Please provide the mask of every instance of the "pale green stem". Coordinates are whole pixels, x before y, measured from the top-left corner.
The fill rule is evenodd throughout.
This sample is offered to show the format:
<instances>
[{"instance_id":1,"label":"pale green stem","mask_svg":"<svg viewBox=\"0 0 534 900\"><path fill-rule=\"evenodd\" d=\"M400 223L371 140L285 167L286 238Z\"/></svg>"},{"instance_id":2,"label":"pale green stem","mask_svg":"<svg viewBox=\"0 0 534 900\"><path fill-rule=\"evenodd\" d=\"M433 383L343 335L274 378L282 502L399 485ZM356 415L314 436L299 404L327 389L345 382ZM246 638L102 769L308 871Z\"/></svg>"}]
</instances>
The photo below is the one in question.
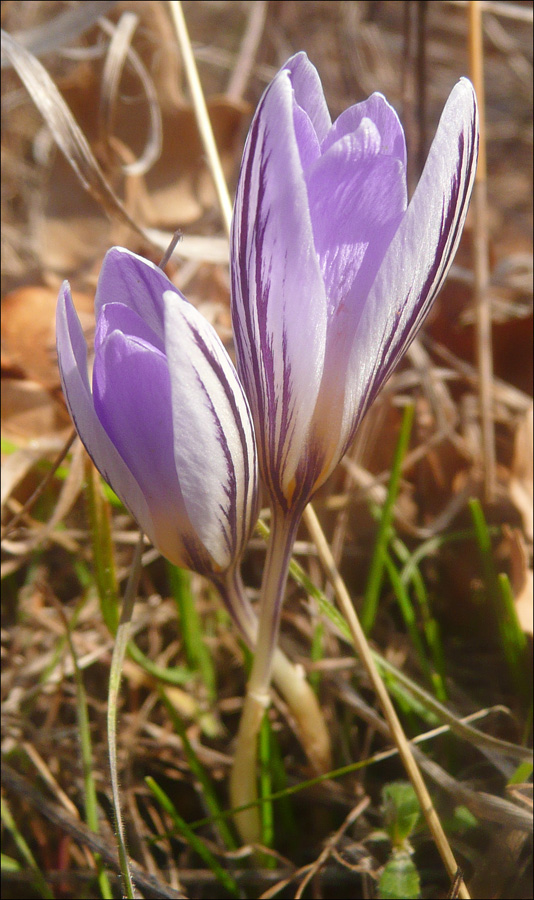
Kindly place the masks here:
<instances>
[{"instance_id":1,"label":"pale green stem","mask_svg":"<svg viewBox=\"0 0 534 900\"><path fill-rule=\"evenodd\" d=\"M272 525L261 590L261 607L256 650L241 717L230 783L230 797L233 808L252 802L257 799L256 769L257 765L257 740L263 716L270 702L269 688L279 629L280 619L292 548L299 520L299 516L286 516L279 510L272 510ZM257 806L236 814L236 824L243 840L247 843L257 843L261 837L261 823Z\"/></svg>"},{"instance_id":2,"label":"pale green stem","mask_svg":"<svg viewBox=\"0 0 534 900\"><path fill-rule=\"evenodd\" d=\"M292 664L281 650L276 647L272 662L272 677L275 685L287 704L296 723L303 748L314 770L319 774L329 770L332 764L331 742L324 718L316 696L306 678L302 667ZM225 573L223 582L217 586L236 625L249 647L253 650L256 644L258 629L258 620L246 596L238 570Z\"/></svg>"},{"instance_id":3,"label":"pale green stem","mask_svg":"<svg viewBox=\"0 0 534 900\"><path fill-rule=\"evenodd\" d=\"M117 720L117 703L120 686L124 658L129 638L130 626L141 568L141 562L143 547L143 536L141 533L135 552L125 593L119 626L117 630L112 658L109 683L107 724L108 730L108 745L112 790L113 805L116 822L120 862L126 898L135 898L126 845L120 803L120 796L117 771L116 736Z\"/></svg>"}]
</instances>

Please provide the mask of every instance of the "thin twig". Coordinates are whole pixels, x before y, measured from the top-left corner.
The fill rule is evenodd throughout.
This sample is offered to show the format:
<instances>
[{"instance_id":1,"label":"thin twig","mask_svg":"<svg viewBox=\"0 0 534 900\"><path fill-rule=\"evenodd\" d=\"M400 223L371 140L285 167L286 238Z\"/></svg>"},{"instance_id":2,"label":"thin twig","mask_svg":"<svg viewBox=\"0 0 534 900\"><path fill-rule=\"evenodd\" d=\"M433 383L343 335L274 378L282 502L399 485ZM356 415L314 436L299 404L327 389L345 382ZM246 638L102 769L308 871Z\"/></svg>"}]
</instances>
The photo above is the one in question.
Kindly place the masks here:
<instances>
[{"instance_id":1,"label":"thin twig","mask_svg":"<svg viewBox=\"0 0 534 900\"><path fill-rule=\"evenodd\" d=\"M77 436L76 430L73 427L61 450L52 463L50 471L45 476L25 503L13 516L2 530L1 536L3 541L7 536L18 524L31 509L35 503L55 476L57 470L63 461Z\"/></svg>"},{"instance_id":2,"label":"thin twig","mask_svg":"<svg viewBox=\"0 0 534 900\"><path fill-rule=\"evenodd\" d=\"M506 0L506 2L498 2L498 0L480 0L480 4L482 11L487 11L497 16L511 19L517 21L522 21L529 24L533 24L533 8L515 3ZM473 0L445 0L450 5L460 7L466 7Z\"/></svg>"}]
</instances>

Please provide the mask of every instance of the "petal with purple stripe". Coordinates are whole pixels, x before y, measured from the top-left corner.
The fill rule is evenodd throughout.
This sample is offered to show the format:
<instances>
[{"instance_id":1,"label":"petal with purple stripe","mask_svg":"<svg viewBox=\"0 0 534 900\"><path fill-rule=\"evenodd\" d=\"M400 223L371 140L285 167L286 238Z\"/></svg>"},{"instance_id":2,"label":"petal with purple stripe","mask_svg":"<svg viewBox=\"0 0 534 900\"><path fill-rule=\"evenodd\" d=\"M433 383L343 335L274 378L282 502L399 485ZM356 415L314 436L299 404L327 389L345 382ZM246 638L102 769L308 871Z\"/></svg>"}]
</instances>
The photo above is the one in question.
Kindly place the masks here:
<instances>
[{"instance_id":1,"label":"petal with purple stripe","mask_svg":"<svg viewBox=\"0 0 534 900\"><path fill-rule=\"evenodd\" d=\"M255 521L257 488L257 463L251 416L244 394L228 355L215 332L206 320L173 290L164 293L166 348L170 375L175 464L180 476L180 484L185 507L193 528L217 565L222 569L228 568L243 548Z\"/></svg>"},{"instance_id":2,"label":"petal with purple stripe","mask_svg":"<svg viewBox=\"0 0 534 900\"><path fill-rule=\"evenodd\" d=\"M451 93L445 107L422 175L406 213L392 241L369 293L354 344L348 375L347 406L356 410L353 432L362 415L415 336L445 278L458 246L475 176L478 142L478 121L475 92L468 79L461 79Z\"/></svg>"},{"instance_id":3,"label":"petal with purple stripe","mask_svg":"<svg viewBox=\"0 0 534 900\"><path fill-rule=\"evenodd\" d=\"M277 483L272 485L273 491L284 492L295 473L301 447L306 438L322 373L326 332L326 299L322 275L314 244L307 194L293 123L293 91L287 70L282 70L265 93L252 125L245 150L236 200L232 232L232 255L233 321L239 372L252 408L256 429L262 433L262 452L269 458L262 461L263 474L277 473Z\"/></svg>"}]
</instances>

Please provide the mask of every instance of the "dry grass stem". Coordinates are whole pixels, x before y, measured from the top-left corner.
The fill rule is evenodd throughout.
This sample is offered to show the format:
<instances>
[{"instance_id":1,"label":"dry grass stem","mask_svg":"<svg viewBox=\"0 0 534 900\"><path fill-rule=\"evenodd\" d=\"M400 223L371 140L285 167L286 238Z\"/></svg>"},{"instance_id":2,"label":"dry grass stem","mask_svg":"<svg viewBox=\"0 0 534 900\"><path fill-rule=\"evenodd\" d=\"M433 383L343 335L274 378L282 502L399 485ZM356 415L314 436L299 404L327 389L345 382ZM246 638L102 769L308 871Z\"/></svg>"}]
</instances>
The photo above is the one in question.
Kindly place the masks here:
<instances>
[{"instance_id":1,"label":"dry grass stem","mask_svg":"<svg viewBox=\"0 0 534 900\"><path fill-rule=\"evenodd\" d=\"M473 196L474 228L474 252L473 256L475 281L474 296L476 307L476 328L477 356L480 376L479 385L485 494L488 502L492 501L495 495L496 483L495 439L492 400L493 361L492 352L492 329L490 300L488 292L489 278L487 179L483 46L482 12L480 0L471 0L469 7L469 44L471 77L477 94L480 120L480 139L479 156Z\"/></svg>"}]
</instances>

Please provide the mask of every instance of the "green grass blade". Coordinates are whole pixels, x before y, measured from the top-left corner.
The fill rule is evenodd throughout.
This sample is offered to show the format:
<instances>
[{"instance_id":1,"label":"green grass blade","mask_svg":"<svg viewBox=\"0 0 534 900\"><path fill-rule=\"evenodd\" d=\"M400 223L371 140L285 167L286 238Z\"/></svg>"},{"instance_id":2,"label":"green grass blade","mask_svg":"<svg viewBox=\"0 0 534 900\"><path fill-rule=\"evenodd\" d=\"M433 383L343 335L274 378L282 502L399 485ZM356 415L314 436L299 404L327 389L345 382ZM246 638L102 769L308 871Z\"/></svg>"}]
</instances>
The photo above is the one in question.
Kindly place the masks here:
<instances>
[{"instance_id":1,"label":"green grass blade","mask_svg":"<svg viewBox=\"0 0 534 900\"><path fill-rule=\"evenodd\" d=\"M170 817L176 830L211 870L220 883L232 896L240 897L241 893L235 879L222 867L213 854L202 840L178 813L173 803L167 795L151 777L146 777L145 782L162 808Z\"/></svg>"},{"instance_id":2,"label":"green grass blade","mask_svg":"<svg viewBox=\"0 0 534 900\"><path fill-rule=\"evenodd\" d=\"M74 675L76 687L76 704L82 763L85 797L85 816L87 825L95 834L99 834L98 808L95 783L93 775L93 765L90 726L85 689L82 674L80 670L69 624L65 617L66 633L74 669ZM95 862L97 867L99 887L104 900L111 900L113 894L110 883L100 856L95 853Z\"/></svg>"},{"instance_id":3,"label":"green grass blade","mask_svg":"<svg viewBox=\"0 0 534 900\"><path fill-rule=\"evenodd\" d=\"M118 627L119 617L118 590L111 532L111 519L109 503L103 493L101 477L93 465L88 460L86 470L87 474L85 492L92 548L96 582L100 603L103 618L111 634L115 635Z\"/></svg>"},{"instance_id":4,"label":"green grass blade","mask_svg":"<svg viewBox=\"0 0 534 900\"><path fill-rule=\"evenodd\" d=\"M2 821L7 829L11 832L17 848L22 858L31 872L32 881L36 891L43 897L53 900L54 896L37 864L29 846L20 832L12 816L7 800L3 796L1 799L1 815Z\"/></svg>"},{"instance_id":5,"label":"green grass blade","mask_svg":"<svg viewBox=\"0 0 534 900\"><path fill-rule=\"evenodd\" d=\"M311 661L314 663L321 661L324 655L324 622L318 621L314 627L310 652ZM314 670L309 674L308 679L315 692L318 693L321 680L321 674L319 670Z\"/></svg>"},{"instance_id":6,"label":"green grass blade","mask_svg":"<svg viewBox=\"0 0 534 900\"><path fill-rule=\"evenodd\" d=\"M528 782L532 775L534 766L533 766L532 762L522 762L517 768L509 780L507 785L512 786Z\"/></svg>"},{"instance_id":7,"label":"green grass blade","mask_svg":"<svg viewBox=\"0 0 534 900\"><path fill-rule=\"evenodd\" d=\"M482 507L477 498L471 498L469 504L475 530L488 599L491 605L499 633L503 654L516 690L526 704L532 701L532 689L528 670L527 651L527 642L518 622L513 595L506 575L498 575L495 566L490 532L487 525Z\"/></svg>"},{"instance_id":8,"label":"green grass blade","mask_svg":"<svg viewBox=\"0 0 534 900\"><path fill-rule=\"evenodd\" d=\"M527 639L520 625L516 610L515 600L508 576L504 573L498 573L498 583L502 600L502 615L501 632L503 636L503 647L507 656L508 665L526 702L532 702L532 683L528 675L528 644Z\"/></svg>"},{"instance_id":9,"label":"green grass blade","mask_svg":"<svg viewBox=\"0 0 534 900\"><path fill-rule=\"evenodd\" d=\"M191 573L167 562L167 569L171 591L176 602L187 661L191 669L198 671L207 690L209 700L212 704L216 697L216 674L212 658L204 639L201 620L197 610L191 588Z\"/></svg>"},{"instance_id":10,"label":"green grass blade","mask_svg":"<svg viewBox=\"0 0 534 900\"><path fill-rule=\"evenodd\" d=\"M260 770L259 781L259 795L263 802L260 807L262 842L264 846L271 848L274 844L274 817L273 806L269 798L272 793L271 758L271 728L269 718L265 713L262 722L259 737L259 766ZM265 861L269 867L268 859L275 863L274 857L267 857Z\"/></svg>"},{"instance_id":11,"label":"green grass blade","mask_svg":"<svg viewBox=\"0 0 534 900\"><path fill-rule=\"evenodd\" d=\"M391 530L394 508L399 489L403 459L409 444L414 412L414 408L412 404L405 408L399 436L393 460L387 495L382 511L378 533L373 554L371 561L360 619L364 631L367 635L372 629L377 613L380 591L384 570L384 555L391 538Z\"/></svg>"},{"instance_id":12,"label":"green grass blade","mask_svg":"<svg viewBox=\"0 0 534 900\"><path fill-rule=\"evenodd\" d=\"M131 639L128 643L127 651L130 658L146 671L150 675L159 681L163 683L175 686L182 686L191 682L195 677L195 673L191 670L184 667L164 667L159 665L148 658Z\"/></svg>"},{"instance_id":13,"label":"green grass blade","mask_svg":"<svg viewBox=\"0 0 534 900\"><path fill-rule=\"evenodd\" d=\"M194 777L201 786L203 799L209 812L218 819L219 815L222 811L212 782L189 740L184 724L167 696L164 690L160 689L160 696L172 721L174 729L181 738L189 767ZM227 849L232 850L236 849L238 845L230 828L224 820L220 820L219 827L219 833L222 840Z\"/></svg>"},{"instance_id":14,"label":"green grass blade","mask_svg":"<svg viewBox=\"0 0 534 900\"><path fill-rule=\"evenodd\" d=\"M392 548L404 566L399 574L401 584L407 588L408 584L412 585L415 598L418 604L423 631L431 656L434 669L430 675L431 681L437 698L443 703L447 700L447 693L445 683L445 657L440 632L439 624L433 615L423 577L417 565L411 567L411 572L409 580L403 577L412 555L404 543L396 536L392 542Z\"/></svg>"},{"instance_id":15,"label":"green grass blade","mask_svg":"<svg viewBox=\"0 0 534 900\"><path fill-rule=\"evenodd\" d=\"M417 655L420 666L431 686L433 683L433 674L427 658L426 652L417 627L417 619L415 611L408 593L405 588L395 565L388 552L384 551L383 556L384 564L398 603L407 630Z\"/></svg>"}]
</instances>

